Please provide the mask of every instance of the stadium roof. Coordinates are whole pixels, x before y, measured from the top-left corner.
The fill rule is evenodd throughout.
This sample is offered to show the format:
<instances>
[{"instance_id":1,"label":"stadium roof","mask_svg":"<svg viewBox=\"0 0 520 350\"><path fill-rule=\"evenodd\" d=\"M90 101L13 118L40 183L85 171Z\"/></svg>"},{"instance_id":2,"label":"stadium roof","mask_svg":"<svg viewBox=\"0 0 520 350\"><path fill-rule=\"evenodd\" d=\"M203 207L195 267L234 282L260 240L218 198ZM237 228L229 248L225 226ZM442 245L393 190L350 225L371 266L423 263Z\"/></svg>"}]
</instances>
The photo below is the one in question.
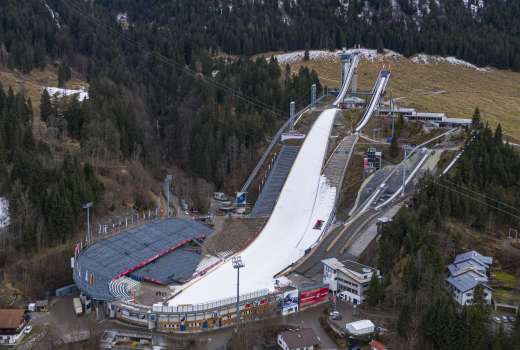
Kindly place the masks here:
<instances>
[{"instance_id":1,"label":"stadium roof","mask_svg":"<svg viewBox=\"0 0 520 350\"><path fill-rule=\"evenodd\" d=\"M138 276L142 273L150 273L155 270L149 265L154 263L158 270L158 276L172 275L176 276L185 275L190 268L195 269L198 263L195 258L184 262L185 254L172 254L180 249L188 243L196 239L203 239L213 233L210 228L196 220L171 218L144 224L125 231L115 236L97 242L80 253L75 261L74 280L79 289L93 298L103 300L110 300L114 299L109 291L108 284L113 278L134 273ZM167 258L167 265L160 260Z\"/></svg>"}]
</instances>

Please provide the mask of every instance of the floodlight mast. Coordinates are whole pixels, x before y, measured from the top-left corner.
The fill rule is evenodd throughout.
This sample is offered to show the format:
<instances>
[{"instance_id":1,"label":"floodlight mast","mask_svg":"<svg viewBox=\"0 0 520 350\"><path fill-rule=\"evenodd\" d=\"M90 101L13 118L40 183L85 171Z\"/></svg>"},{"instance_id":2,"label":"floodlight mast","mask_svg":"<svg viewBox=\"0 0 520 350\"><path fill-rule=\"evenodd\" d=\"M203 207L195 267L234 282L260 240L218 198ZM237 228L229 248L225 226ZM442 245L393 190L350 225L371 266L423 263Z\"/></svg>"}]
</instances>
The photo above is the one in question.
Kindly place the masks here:
<instances>
[{"instance_id":1,"label":"floodlight mast","mask_svg":"<svg viewBox=\"0 0 520 350\"><path fill-rule=\"evenodd\" d=\"M92 202L88 202L83 205L83 209L87 209L87 237L86 235L87 244L91 244L91 240L90 225L90 208L94 207Z\"/></svg>"},{"instance_id":2,"label":"floodlight mast","mask_svg":"<svg viewBox=\"0 0 520 350\"><path fill-rule=\"evenodd\" d=\"M246 267L245 266L241 258L241 256L235 256L233 257L232 258L232 264L233 268L237 270L237 286L236 307L236 330L238 333L238 329L240 321L239 302L239 276L240 268Z\"/></svg>"}]
</instances>

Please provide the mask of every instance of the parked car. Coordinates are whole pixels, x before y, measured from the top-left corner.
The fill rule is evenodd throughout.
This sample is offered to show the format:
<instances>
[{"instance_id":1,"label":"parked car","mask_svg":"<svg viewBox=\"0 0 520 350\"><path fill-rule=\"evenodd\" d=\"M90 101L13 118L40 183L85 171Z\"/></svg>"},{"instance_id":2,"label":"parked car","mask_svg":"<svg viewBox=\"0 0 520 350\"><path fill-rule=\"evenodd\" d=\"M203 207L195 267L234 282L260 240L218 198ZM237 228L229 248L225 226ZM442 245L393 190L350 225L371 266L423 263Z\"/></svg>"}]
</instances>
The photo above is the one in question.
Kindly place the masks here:
<instances>
[{"instance_id":1,"label":"parked car","mask_svg":"<svg viewBox=\"0 0 520 350\"><path fill-rule=\"evenodd\" d=\"M501 318L497 316L494 316L493 319L496 323L501 324L502 322Z\"/></svg>"},{"instance_id":2,"label":"parked car","mask_svg":"<svg viewBox=\"0 0 520 350\"><path fill-rule=\"evenodd\" d=\"M508 318L509 322L514 323L516 320L517 319L513 316L509 316Z\"/></svg>"},{"instance_id":3,"label":"parked car","mask_svg":"<svg viewBox=\"0 0 520 350\"><path fill-rule=\"evenodd\" d=\"M342 315L337 311L333 311L329 313L329 318L332 320L340 320L342 319Z\"/></svg>"},{"instance_id":4,"label":"parked car","mask_svg":"<svg viewBox=\"0 0 520 350\"><path fill-rule=\"evenodd\" d=\"M508 317L506 316L501 316L501 319L503 323L508 323L509 321Z\"/></svg>"},{"instance_id":5,"label":"parked car","mask_svg":"<svg viewBox=\"0 0 520 350\"><path fill-rule=\"evenodd\" d=\"M32 327L33 326L29 325L25 327L24 332L24 333L28 334L32 331Z\"/></svg>"}]
</instances>

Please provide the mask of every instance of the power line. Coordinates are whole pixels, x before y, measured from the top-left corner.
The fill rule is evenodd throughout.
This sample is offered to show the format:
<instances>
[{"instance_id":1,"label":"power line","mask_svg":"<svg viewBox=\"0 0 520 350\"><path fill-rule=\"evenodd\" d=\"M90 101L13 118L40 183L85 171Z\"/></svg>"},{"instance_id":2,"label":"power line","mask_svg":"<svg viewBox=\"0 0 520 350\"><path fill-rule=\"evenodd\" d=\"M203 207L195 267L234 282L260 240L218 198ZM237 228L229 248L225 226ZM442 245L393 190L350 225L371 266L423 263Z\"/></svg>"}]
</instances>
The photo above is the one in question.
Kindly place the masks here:
<instances>
[{"instance_id":1,"label":"power line","mask_svg":"<svg viewBox=\"0 0 520 350\"><path fill-rule=\"evenodd\" d=\"M490 200L516 211L520 214L520 209L517 208L509 204L504 202L488 196L477 191L473 190L470 188L445 179L440 180L451 184L452 185L456 186L463 190L465 190L471 193L479 196L485 199Z\"/></svg>"},{"instance_id":2,"label":"power line","mask_svg":"<svg viewBox=\"0 0 520 350\"><path fill-rule=\"evenodd\" d=\"M478 199L465 193L461 192L443 184L439 183L438 181L434 180L433 183L444 188L448 190L456 193L472 200L477 202L481 204L495 209L503 213L512 217L520 220L520 216L517 215L505 210L498 207L490 204L484 201Z\"/></svg>"},{"instance_id":3,"label":"power line","mask_svg":"<svg viewBox=\"0 0 520 350\"><path fill-rule=\"evenodd\" d=\"M73 2L63 2L75 12L81 15L87 16L91 20L113 34L119 36L125 42L134 46L143 51L147 52L156 59L162 63L187 74L195 78L195 81L199 81L223 90L244 101L245 102L264 110L275 115L283 117L288 113L286 113L273 106L267 104L255 98L249 96L214 79L194 71L185 65L163 55L155 52L152 52L138 42L130 38L124 33L117 32L114 29L88 14Z\"/></svg>"}]
</instances>

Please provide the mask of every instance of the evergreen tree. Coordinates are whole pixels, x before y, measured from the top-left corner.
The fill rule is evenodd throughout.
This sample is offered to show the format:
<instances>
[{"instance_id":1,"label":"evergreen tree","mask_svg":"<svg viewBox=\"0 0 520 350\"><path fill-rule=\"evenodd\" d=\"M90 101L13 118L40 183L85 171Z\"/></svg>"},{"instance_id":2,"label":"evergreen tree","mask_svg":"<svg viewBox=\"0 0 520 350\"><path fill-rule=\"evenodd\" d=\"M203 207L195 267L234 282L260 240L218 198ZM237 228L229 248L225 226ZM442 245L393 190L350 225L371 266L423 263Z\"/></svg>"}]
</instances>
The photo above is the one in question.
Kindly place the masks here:
<instances>
[{"instance_id":1,"label":"evergreen tree","mask_svg":"<svg viewBox=\"0 0 520 350\"><path fill-rule=\"evenodd\" d=\"M379 277L374 273L373 272L371 280L368 287L367 294L367 301L369 305L373 306L377 305L383 301L384 295L384 290Z\"/></svg>"},{"instance_id":2,"label":"evergreen tree","mask_svg":"<svg viewBox=\"0 0 520 350\"><path fill-rule=\"evenodd\" d=\"M478 129L482 127L480 112L479 108L477 107L474 112L472 118L472 128L474 129Z\"/></svg>"},{"instance_id":3,"label":"evergreen tree","mask_svg":"<svg viewBox=\"0 0 520 350\"><path fill-rule=\"evenodd\" d=\"M399 154L399 148L396 135L395 137L392 137L390 146L389 150L389 154L391 158L397 158Z\"/></svg>"},{"instance_id":4,"label":"evergreen tree","mask_svg":"<svg viewBox=\"0 0 520 350\"><path fill-rule=\"evenodd\" d=\"M58 74L58 86L61 87L65 87L65 83L71 79L72 73L70 67L64 63L61 63L58 67L58 71L57 76Z\"/></svg>"},{"instance_id":5,"label":"evergreen tree","mask_svg":"<svg viewBox=\"0 0 520 350\"><path fill-rule=\"evenodd\" d=\"M43 89L41 96L40 107L40 116L42 121L47 122L48 122L49 118L53 112L53 106L52 108L51 98L47 90L48 89Z\"/></svg>"}]
</instances>

